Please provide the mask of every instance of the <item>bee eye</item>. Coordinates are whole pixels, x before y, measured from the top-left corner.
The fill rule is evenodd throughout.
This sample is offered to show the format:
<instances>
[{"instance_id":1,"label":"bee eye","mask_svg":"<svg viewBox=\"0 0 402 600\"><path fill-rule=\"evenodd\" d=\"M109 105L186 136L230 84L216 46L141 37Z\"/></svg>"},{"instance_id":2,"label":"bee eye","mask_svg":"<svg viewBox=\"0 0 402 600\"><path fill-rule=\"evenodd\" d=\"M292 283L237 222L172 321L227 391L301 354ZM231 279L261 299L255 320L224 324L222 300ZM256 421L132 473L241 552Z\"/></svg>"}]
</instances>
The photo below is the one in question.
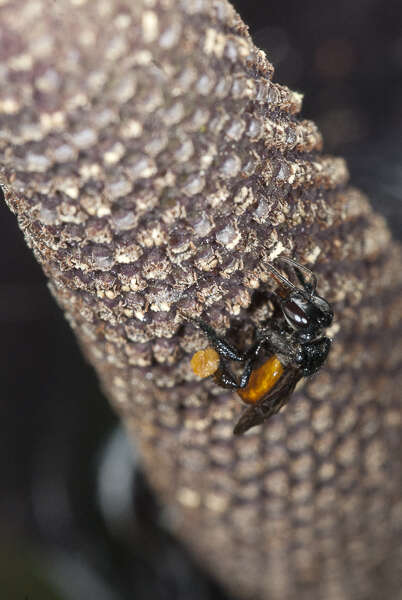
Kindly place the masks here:
<instances>
[{"instance_id":1,"label":"bee eye","mask_svg":"<svg viewBox=\"0 0 402 600\"><path fill-rule=\"evenodd\" d=\"M304 306L306 303L304 299L298 299L294 298L286 301L282 304L283 313L289 325L295 329L301 329L306 328L309 324L309 320L306 313Z\"/></svg>"},{"instance_id":2,"label":"bee eye","mask_svg":"<svg viewBox=\"0 0 402 600\"><path fill-rule=\"evenodd\" d=\"M333 318L333 313L332 309L326 300L316 295L313 302L314 306L318 311L317 319L317 323L323 328L328 327L331 325Z\"/></svg>"}]
</instances>

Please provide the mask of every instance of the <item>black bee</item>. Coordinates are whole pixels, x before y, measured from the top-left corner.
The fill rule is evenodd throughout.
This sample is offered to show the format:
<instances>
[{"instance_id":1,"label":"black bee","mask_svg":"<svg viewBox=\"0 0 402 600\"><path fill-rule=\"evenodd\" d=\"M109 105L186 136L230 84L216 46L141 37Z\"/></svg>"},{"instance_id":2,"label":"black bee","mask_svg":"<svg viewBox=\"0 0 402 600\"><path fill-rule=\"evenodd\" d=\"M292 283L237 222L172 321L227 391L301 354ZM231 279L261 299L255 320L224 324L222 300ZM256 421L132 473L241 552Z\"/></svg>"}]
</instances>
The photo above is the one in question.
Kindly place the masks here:
<instances>
[{"instance_id":1,"label":"black bee","mask_svg":"<svg viewBox=\"0 0 402 600\"><path fill-rule=\"evenodd\" d=\"M317 372L326 360L331 346L331 340L323 335L324 330L332 323L333 311L329 303L316 293L316 276L306 267L287 257L281 257L277 262L281 261L292 267L300 286L296 286L273 265L267 265L272 275L279 284L273 299L276 309L268 325L255 331L255 341L247 350L241 351L216 334L214 329L202 320L197 319L196 322L206 335L211 345L219 356L219 365L213 376L218 386L236 390L244 402L250 405L240 418L234 429L234 434L242 434L252 427L261 423L276 413L287 403L299 380ZM230 361L243 362L244 368L238 380L228 366ZM261 356L265 355L268 359L257 367L257 362L261 363Z\"/></svg>"}]
</instances>

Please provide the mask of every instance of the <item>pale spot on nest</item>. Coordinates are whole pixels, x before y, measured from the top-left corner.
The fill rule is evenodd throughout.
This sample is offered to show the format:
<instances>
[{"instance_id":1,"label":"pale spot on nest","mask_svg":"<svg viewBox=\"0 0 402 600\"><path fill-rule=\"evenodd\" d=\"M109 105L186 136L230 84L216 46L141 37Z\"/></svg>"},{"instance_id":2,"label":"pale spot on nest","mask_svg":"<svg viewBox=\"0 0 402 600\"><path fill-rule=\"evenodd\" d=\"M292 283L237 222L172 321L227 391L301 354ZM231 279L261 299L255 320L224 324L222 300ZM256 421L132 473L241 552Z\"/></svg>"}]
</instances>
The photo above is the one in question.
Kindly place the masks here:
<instances>
[{"instance_id":1,"label":"pale spot on nest","mask_svg":"<svg viewBox=\"0 0 402 600\"><path fill-rule=\"evenodd\" d=\"M26 167L28 171L35 172L45 172L50 166L50 162L46 156L37 154L29 153L26 157Z\"/></svg>"},{"instance_id":2,"label":"pale spot on nest","mask_svg":"<svg viewBox=\"0 0 402 600\"><path fill-rule=\"evenodd\" d=\"M97 164L99 163L85 163L80 166L78 171L80 175L84 181L88 181L88 179L98 178L101 174L101 170L99 165Z\"/></svg>"},{"instance_id":3,"label":"pale spot on nest","mask_svg":"<svg viewBox=\"0 0 402 600\"><path fill-rule=\"evenodd\" d=\"M113 258L110 251L107 247L99 246L95 246L92 248L91 257L93 266L98 269L103 270L109 270L113 264Z\"/></svg>"},{"instance_id":4,"label":"pale spot on nest","mask_svg":"<svg viewBox=\"0 0 402 600\"><path fill-rule=\"evenodd\" d=\"M278 171L276 175L276 179L278 183L286 183L286 182L290 183L294 180L290 178L291 173L287 162L285 161L279 163L279 167Z\"/></svg>"},{"instance_id":5,"label":"pale spot on nest","mask_svg":"<svg viewBox=\"0 0 402 600\"><path fill-rule=\"evenodd\" d=\"M195 223L194 222L193 228L196 236L200 237L204 237L205 236L211 231L212 227L210 220L206 218L204 214L202 214L199 220Z\"/></svg>"},{"instance_id":6,"label":"pale spot on nest","mask_svg":"<svg viewBox=\"0 0 402 600\"><path fill-rule=\"evenodd\" d=\"M205 54L209 55L213 53L218 57L222 57L226 42L226 38L224 34L212 28L208 28L205 35L204 48Z\"/></svg>"},{"instance_id":7,"label":"pale spot on nest","mask_svg":"<svg viewBox=\"0 0 402 600\"><path fill-rule=\"evenodd\" d=\"M173 96L176 96L186 92L192 85L196 79L197 75L197 71L191 66L183 69L178 76L175 83L173 84L172 93Z\"/></svg>"},{"instance_id":8,"label":"pale spot on nest","mask_svg":"<svg viewBox=\"0 0 402 600\"><path fill-rule=\"evenodd\" d=\"M133 64L135 64L143 66L150 64L153 58L152 55L153 54L149 51L144 49L137 52L133 54Z\"/></svg>"},{"instance_id":9,"label":"pale spot on nest","mask_svg":"<svg viewBox=\"0 0 402 600\"><path fill-rule=\"evenodd\" d=\"M14 57L10 60L8 64L9 68L15 71L26 71L32 68L33 64L33 58L28 54L24 53Z\"/></svg>"},{"instance_id":10,"label":"pale spot on nest","mask_svg":"<svg viewBox=\"0 0 402 600\"><path fill-rule=\"evenodd\" d=\"M79 37L79 41L82 45L87 47L92 46L96 43L96 35L94 31L88 28L89 29L85 29L80 33Z\"/></svg>"},{"instance_id":11,"label":"pale spot on nest","mask_svg":"<svg viewBox=\"0 0 402 600\"><path fill-rule=\"evenodd\" d=\"M120 131L121 135L125 138L134 138L139 137L142 133L143 128L140 122L133 119L126 122L121 125Z\"/></svg>"},{"instance_id":12,"label":"pale spot on nest","mask_svg":"<svg viewBox=\"0 0 402 600\"><path fill-rule=\"evenodd\" d=\"M226 136L235 141L239 141L241 138L245 129L245 124L243 120L239 119L233 119L226 130Z\"/></svg>"},{"instance_id":13,"label":"pale spot on nest","mask_svg":"<svg viewBox=\"0 0 402 600\"><path fill-rule=\"evenodd\" d=\"M226 186L219 186L218 184L216 191L212 193L207 195L207 201L210 206L214 208L223 203L229 196L229 191Z\"/></svg>"},{"instance_id":14,"label":"pale spot on nest","mask_svg":"<svg viewBox=\"0 0 402 600\"><path fill-rule=\"evenodd\" d=\"M82 149L86 149L94 145L97 139L96 133L93 129L87 128L76 133L71 136L71 139L77 148Z\"/></svg>"},{"instance_id":15,"label":"pale spot on nest","mask_svg":"<svg viewBox=\"0 0 402 600\"><path fill-rule=\"evenodd\" d=\"M193 130L200 129L207 124L210 118L210 114L209 110L203 107L198 107L194 112L189 120L188 126Z\"/></svg>"},{"instance_id":16,"label":"pale spot on nest","mask_svg":"<svg viewBox=\"0 0 402 600\"><path fill-rule=\"evenodd\" d=\"M257 206L257 207L253 213L253 217L257 222L262 223L268 220L270 209L268 202L265 199L261 198Z\"/></svg>"},{"instance_id":17,"label":"pale spot on nest","mask_svg":"<svg viewBox=\"0 0 402 600\"><path fill-rule=\"evenodd\" d=\"M141 248L137 244L133 243L126 246L116 248L115 253L116 261L120 263L126 264L133 263L141 256L143 252Z\"/></svg>"},{"instance_id":18,"label":"pale spot on nest","mask_svg":"<svg viewBox=\"0 0 402 600\"><path fill-rule=\"evenodd\" d=\"M233 249L239 242L241 238L241 234L233 226L229 224L221 230L216 234L216 238L217 242L229 249Z\"/></svg>"},{"instance_id":19,"label":"pale spot on nest","mask_svg":"<svg viewBox=\"0 0 402 600\"><path fill-rule=\"evenodd\" d=\"M113 200L126 195L131 191L132 186L131 182L127 179L123 177L120 177L111 182L106 186L106 192L112 201Z\"/></svg>"},{"instance_id":20,"label":"pale spot on nest","mask_svg":"<svg viewBox=\"0 0 402 600\"><path fill-rule=\"evenodd\" d=\"M118 141L114 146L105 152L103 156L103 159L106 165L113 165L119 162L124 154L125 150L124 146Z\"/></svg>"},{"instance_id":21,"label":"pale spot on nest","mask_svg":"<svg viewBox=\"0 0 402 600\"><path fill-rule=\"evenodd\" d=\"M241 167L241 163L240 158L236 155L232 155L227 157L225 161L221 164L220 169L220 173L222 177L228 178L235 177L239 172Z\"/></svg>"},{"instance_id":22,"label":"pale spot on nest","mask_svg":"<svg viewBox=\"0 0 402 600\"><path fill-rule=\"evenodd\" d=\"M153 160L146 156L139 156L133 160L128 168L130 172L131 176L137 179L142 178L148 178L156 173L156 166Z\"/></svg>"},{"instance_id":23,"label":"pale spot on nest","mask_svg":"<svg viewBox=\"0 0 402 600\"><path fill-rule=\"evenodd\" d=\"M207 148L205 150L200 158L200 167L203 171L204 170L208 169L211 165L217 153L217 149L215 145L213 144L209 144Z\"/></svg>"},{"instance_id":24,"label":"pale spot on nest","mask_svg":"<svg viewBox=\"0 0 402 600\"><path fill-rule=\"evenodd\" d=\"M232 84L232 80L231 76L227 75L223 76L221 76L221 77L218 81L215 90L215 95L219 98L223 99L227 96L230 90Z\"/></svg>"},{"instance_id":25,"label":"pale spot on nest","mask_svg":"<svg viewBox=\"0 0 402 600\"><path fill-rule=\"evenodd\" d=\"M37 59L42 59L48 56L53 52L55 43L53 37L45 34L35 39L31 38L30 47L31 54ZM39 14L36 18L41 19L42 16L43 6L39 5ZM28 2L24 4L30 11L33 6L34 2ZM31 18L28 16L25 18Z\"/></svg>"},{"instance_id":26,"label":"pale spot on nest","mask_svg":"<svg viewBox=\"0 0 402 600\"><path fill-rule=\"evenodd\" d=\"M127 43L125 39L119 34L110 40L106 47L105 56L108 60L113 61L123 56L127 51Z\"/></svg>"},{"instance_id":27,"label":"pale spot on nest","mask_svg":"<svg viewBox=\"0 0 402 600\"><path fill-rule=\"evenodd\" d=\"M177 492L177 500L183 505L189 508L196 508L200 505L201 501L199 494L193 490L186 488L180 488Z\"/></svg>"},{"instance_id":28,"label":"pale spot on nest","mask_svg":"<svg viewBox=\"0 0 402 600\"><path fill-rule=\"evenodd\" d=\"M203 73L196 83L196 89L199 94L203 96L206 96L210 94L215 84L215 78L213 73Z\"/></svg>"},{"instance_id":29,"label":"pale spot on nest","mask_svg":"<svg viewBox=\"0 0 402 600\"><path fill-rule=\"evenodd\" d=\"M218 264L218 260L215 254L211 248L206 248L200 252L200 254L196 257L194 261L197 268L203 271L210 271L214 269Z\"/></svg>"},{"instance_id":30,"label":"pale spot on nest","mask_svg":"<svg viewBox=\"0 0 402 600\"><path fill-rule=\"evenodd\" d=\"M231 38L227 39L227 42L225 48L225 56L231 60L232 62L236 62L238 57L238 46L236 42L236 38L234 36Z\"/></svg>"},{"instance_id":31,"label":"pale spot on nest","mask_svg":"<svg viewBox=\"0 0 402 600\"><path fill-rule=\"evenodd\" d=\"M315 246L309 253L309 254L304 257L306 262L314 264L317 258L320 254L321 252L321 248L318 247L320 246Z\"/></svg>"},{"instance_id":32,"label":"pale spot on nest","mask_svg":"<svg viewBox=\"0 0 402 600\"><path fill-rule=\"evenodd\" d=\"M322 481L328 480L335 476L335 465L327 462L323 464L320 468L318 472L318 478Z\"/></svg>"},{"instance_id":33,"label":"pale spot on nest","mask_svg":"<svg viewBox=\"0 0 402 600\"><path fill-rule=\"evenodd\" d=\"M185 115L184 106L181 102L176 102L164 111L163 118L164 121L167 126L171 126L179 123Z\"/></svg>"},{"instance_id":34,"label":"pale spot on nest","mask_svg":"<svg viewBox=\"0 0 402 600\"><path fill-rule=\"evenodd\" d=\"M149 140L149 142L145 145L144 149L147 154L153 157L157 156L168 144L168 138L165 132L160 132L162 133L157 134Z\"/></svg>"},{"instance_id":35,"label":"pale spot on nest","mask_svg":"<svg viewBox=\"0 0 402 600\"><path fill-rule=\"evenodd\" d=\"M123 378L119 376L115 376L113 379L113 383L116 387L125 388L126 386L126 382Z\"/></svg>"},{"instance_id":36,"label":"pale spot on nest","mask_svg":"<svg viewBox=\"0 0 402 600\"><path fill-rule=\"evenodd\" d=\"M79 194L79 190L78 186L75 185L67 182L65 186L60 185L59 189L65 193L71 198L73 199L77 199Z\"/></svg>"},{"instance_id":37,"label":"pale spot on nest","mask_svg":"<svg viewBox=\"0 0 402 600\"><path fill-rule=\"evenodd\" d=\"M123 13L118 15L117 15L114 20L114 25L119 29L127 29L131 23L132 19L131 20L131 15Z\"/></svg>"},{"instance_id":38,"label":"pale spot on nest","mask_svg":"<svg viewBox=\"0 0 402 600\"><path fill-rule=\"evenodd\" d=\"M194 149L193 144L191 138L187 138L189 139L184 139L180 145L174 153L174 156L177 161L182 162L188 161L194 153Z\"/></svg>"},{"instance_id":39,"label":"pale spot on nest","mask_svg":"<svg viewBox=\"0 0 402 600\"><path fill-rule=\"evenodd\" d=\"M125 103L129 101L134 95L136 91L137 86L137 82L134 72L129 74L125 74L124 78L116 82L113 87L111 93L112 97L116 99L120 103Z\"/></svg>"},{"instance_id":40,"label":"pale spot on nest","mask_svg":"<svg viewBox=\"0 0 402 600\"><path fill-rule=\"evenodd\" d=\"M221 513L225 511L228 505L229 501L227 497L221 496L215 493L210 493L206 495L205 503L207 508L215 512Z\"/></svg>"},{"instance_id":41,"label":"pale spot on nest","mask_svg":"<svg viewBox=\"0 0 402 600\"><path fill-rule=\"evenodd\" d=\"M52 225L56 223L58 218L57 210L42 206L40 210L40 217L41 221L47 225Z\"/></svg>"},{"instance_id":42,"label":"pale spot on nest","mask_svg":"<svg viewBox=\"0 0 402 600\"><path fill-rule=\"evenodd\" d=\"M205 181L204 177L200 176L197 174L191 174L187 179L183 187L183 190L186 195L191 196L200 193L203 189L205 185Z\"/></svg>"},{"instance_id":43,"label":"pale spot on nest","mask_svg":"<svg viewBox=\"0 0 402 600\"><path fill-rule=\"evenodd\" d=\"M145 11L142 16L142 27L143 37L145 42L149 43L153 41L157 38L159 30L158 18L155 12L151 11Z\"/></svg>"},{"instance_id":44,"label":"pale spot on nest","mask_svg":"<svg viewBox=\"0 0 402 600\"><path fill-rule=\"evenodd\" d=\"M74 159L75 157L75 152L73 148L69 145L67 144L62 144L62 145L56 148L53 152L53 156L54 160L60 163L62 163L70 161Z\"/></svg>"},{"instance_id":45,"label":"pale spot on nest","mask_svg":"<svg viewBox=\"0 0 402 600\"><path fill-rule=\"evenodd\" d=\"M283 246L282 242L278 242L273 249L269 254L269 258L271 262L276 258L282 254L285 249L284 244Z\"/></svg>"},{"instance_id":46,"label":"pale spot on nest","mask_svg":"<svg viewBox=\"0 0 402 600\"><path fill-rule=\"evenodd\" d=\"M159 38L159 44L163 49L168 49L172 47L179 41L181 33L181 24L174 22L163 31Z\"/></svg>"},{"instance_id":47,"label":"pale spot on nest","mask_svg":"<svg viewBox=\"0 0 402 600\"><path fill-rule=\"evenodd\" d=\"M129 210L120 209L113 213L113 221L115 228L119 231L129 230L135 226L136 222L136 216L133 211Z\"/></svg>"},{"instance_id":48,"label":"pale spot on nest","mask_svg":"<svg viewBox=\"0 0 402 600\"><path fill-rule=\"evenodd\" d=\"M10 114L14 114L17 113L20 107L20 103L18 102L13 98L9 97L10 98L5 98L2 100L0 100L0 113Z\"/></svg>"},{"instance_id":49,"label":"pale spot on nest","mask_svg":"<svg viewBox=\"0 0 402 600\"><path fill-rule=\"evenodd\" d=\"M181 1L181 6L184 11L189 14L192 15L203 12L206 8L206 4L204 0L186 0L182 2Z\"/></svg>"}]
</instances>

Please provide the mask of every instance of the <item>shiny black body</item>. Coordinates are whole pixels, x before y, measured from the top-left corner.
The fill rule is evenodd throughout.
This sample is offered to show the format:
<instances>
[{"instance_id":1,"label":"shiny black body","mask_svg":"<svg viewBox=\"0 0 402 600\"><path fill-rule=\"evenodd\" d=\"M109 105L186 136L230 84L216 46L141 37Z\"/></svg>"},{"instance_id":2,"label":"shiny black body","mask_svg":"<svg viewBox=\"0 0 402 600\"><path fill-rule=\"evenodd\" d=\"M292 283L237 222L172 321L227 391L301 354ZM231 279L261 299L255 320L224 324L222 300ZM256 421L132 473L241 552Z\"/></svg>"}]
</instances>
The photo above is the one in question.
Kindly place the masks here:
<instances>
[{"instance_id":1,"label":"shiny black body","mask_svg":"<svg viewBox=\"0 0 402 600\"><path fill-rule=\"evenodd\" d=\"M310 270L290 258L281 257L280 261L292 267L300 285L298 288L273 265L268 266L271 273L280 285L274 296L276 309L268 327L255 331L255 342L246 351L241 351L216 334L215 330L202 320L195 321L207 336L210 343L220 356L220 366L214 377L217 384L224 388L237 389L246 387L252 372L260 358L262 351L266 356L276 355L284 367L284 373L272 389L255 404L250 406L241 417L234 430L238 434L243 433L253 426L261 423L277 412L289 399L298 381L317 372L325 361L330 350L331 340L322 335L325 328L331 324L333 317L332 308L326 300L316 294L316 277ZM230 360L245 363L239 379L234 376L228 364Z\"/></svg>"}]
</instances>

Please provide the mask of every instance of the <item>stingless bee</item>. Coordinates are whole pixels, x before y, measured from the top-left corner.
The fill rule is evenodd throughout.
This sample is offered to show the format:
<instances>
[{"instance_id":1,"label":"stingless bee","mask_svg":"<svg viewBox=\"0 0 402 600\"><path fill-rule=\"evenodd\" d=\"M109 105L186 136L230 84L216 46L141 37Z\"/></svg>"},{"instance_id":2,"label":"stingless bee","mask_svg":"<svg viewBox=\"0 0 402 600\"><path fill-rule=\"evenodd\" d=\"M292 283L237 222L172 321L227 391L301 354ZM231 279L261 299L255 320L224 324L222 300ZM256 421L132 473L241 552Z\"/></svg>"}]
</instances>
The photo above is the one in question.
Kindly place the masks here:
<instances>
[{"instance_id":1,"label":"stingless bee","mask_svg":"<svg viewBox=\"0 0 402 600\"><path fill-rule=\"evenodd\" d=\"M299 380L317 372L326 360L331 346L331 340L323 335L324 330L331 325L333 317L332 307L327 301L316 293L317 277L306 267L287 257L280 257L277 261L288 265L292 268L300 286L295 285L272 264L266 265L279 285L273 295L275 310L272 317L265 327L255 330L254 335L255 340L248 349L241 351L216 333L212 327L201 319L193 319L209 339L210 347L194 354L191 363L194 372L203 377L213 375L216 383L223 388L236 390L243 402L249 405L240 418L234 429L234 434L242 434L252 427L260 424L278 412L289 400ZM232 372L229 365L231 361L243 363L242 372L238 379Z\"/></svg>"}]
</instances>

